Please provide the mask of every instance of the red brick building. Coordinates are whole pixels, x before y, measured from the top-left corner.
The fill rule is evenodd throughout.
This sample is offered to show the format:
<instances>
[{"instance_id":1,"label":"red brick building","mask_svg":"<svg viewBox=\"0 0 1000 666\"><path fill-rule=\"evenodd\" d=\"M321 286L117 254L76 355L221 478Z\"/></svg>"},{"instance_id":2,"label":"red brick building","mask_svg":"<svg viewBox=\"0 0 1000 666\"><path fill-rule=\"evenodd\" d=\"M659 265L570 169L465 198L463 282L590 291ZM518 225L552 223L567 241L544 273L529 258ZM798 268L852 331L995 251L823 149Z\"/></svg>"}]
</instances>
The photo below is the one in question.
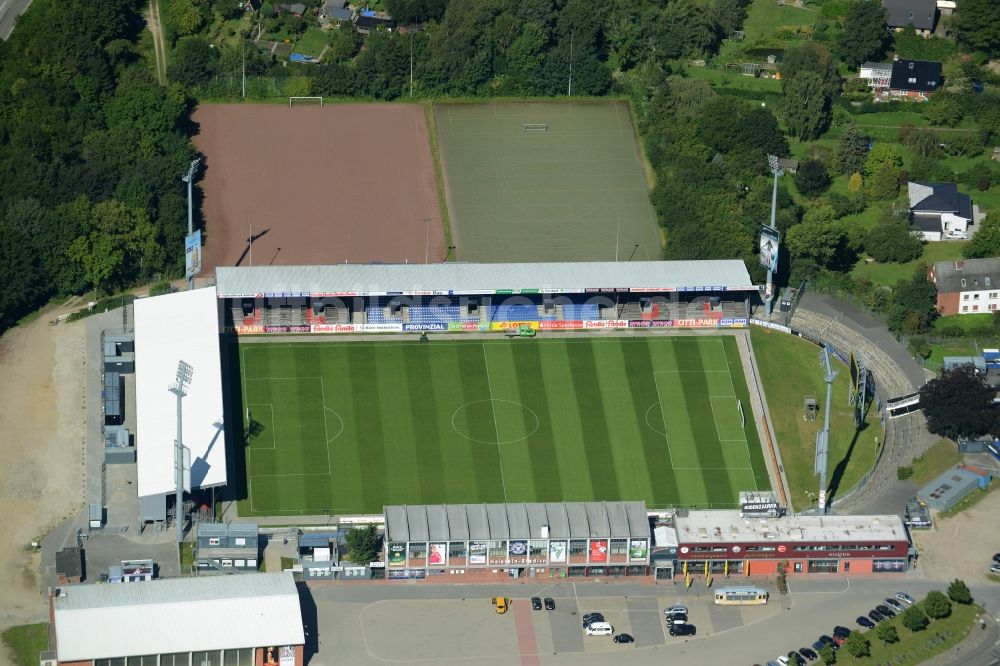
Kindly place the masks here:
<instances>
[{"instance_id":1,"label":"red brick building","mask_svg":"<svg viewBox=\"0 0 1000 666\"><path fill-rule=\"evenodd\" d=\"M713 574L744 575L775 575L780 562L786 562L788 574L848 574L901 573L907 570L914 552L901 518L895 515L879 516L787 516L763 519L742 516L738 510L726 511L684 511L673 519L678 542L677 551L678 573L704 574L706 570Z\"/></svg>"}]
</instances>

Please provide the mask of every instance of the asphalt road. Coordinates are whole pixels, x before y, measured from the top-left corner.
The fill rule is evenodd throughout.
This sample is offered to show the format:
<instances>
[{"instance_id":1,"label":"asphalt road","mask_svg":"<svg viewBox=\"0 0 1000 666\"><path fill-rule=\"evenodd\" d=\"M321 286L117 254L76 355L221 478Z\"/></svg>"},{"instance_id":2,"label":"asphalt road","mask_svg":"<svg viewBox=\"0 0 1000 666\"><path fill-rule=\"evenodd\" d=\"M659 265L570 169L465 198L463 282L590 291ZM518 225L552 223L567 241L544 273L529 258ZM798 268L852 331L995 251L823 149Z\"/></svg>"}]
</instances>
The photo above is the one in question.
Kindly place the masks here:
<instances>
[{"instance_id":1,"label":"asphalt road","mask_svg":"<svg viewBox=\"0 0 1000 666\"><path fill-rule=\"evenodd\" d=\"M590 665L614 663L620 666L672 663L757 664L809 644L838 624L853 627L855 618L898 590L919 597L934 589L944 590L947 585L910 574L894 579L790 581L791 595L773 597L767 607L740 617L715 617L721 609L714 607L706 594L678 586L563 582L547 585L439 585L417 584L313 587L308 605L316 611L305 620L314 651L311 666L328 666L344 659L353 664L412 663L491 664L518 666L525 663ZM538 642L537 662L516 653L512 619L492 614L488 597L501 594L514 598L514 604L524 604L531 595L556 597L557 610L551 616L542 611L533 614ZM637 642L630 646L615 646L605 639L583 637L577 613L587 610L604 610L614 625L634 634ZM699 629L697 637L690 639L668 638L660 624L661 606L678 601L685 603ZM999 645L992 625L988 644L963 657L962 663L985 666L997 663ZM990 613L1000 611L1000 585L972 586L973 595ZM432 622L416 620L421 616L431 616Z\"/></svg>"},{"instance_id":2,"label":"asphalt road","mask_svg":"<svg viewBox=\"0 0 1000 666\"><path fill-rule=\"evenodd\" d=\"M6 41L13 30L17 17L21 15L30 5L32 0L0 0L0 39Z\"/></svg>"}]
</instances>

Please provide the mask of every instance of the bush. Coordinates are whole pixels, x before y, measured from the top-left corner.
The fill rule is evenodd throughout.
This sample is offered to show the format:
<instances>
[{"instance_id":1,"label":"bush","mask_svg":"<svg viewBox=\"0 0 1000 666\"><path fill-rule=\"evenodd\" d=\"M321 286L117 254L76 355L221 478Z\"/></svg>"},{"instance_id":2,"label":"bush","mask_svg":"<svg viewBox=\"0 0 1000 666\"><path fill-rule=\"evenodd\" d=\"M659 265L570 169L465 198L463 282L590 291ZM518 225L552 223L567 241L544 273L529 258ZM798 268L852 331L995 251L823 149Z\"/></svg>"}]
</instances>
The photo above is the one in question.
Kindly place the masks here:
<instances>
[{"instance_id":1,"label":"bush","mask_svg":"<svg viewBox=\"0 0 1000 666\"><path fill-rule=\"evenodd\" d=\"M800 164L798 170L794 175L794 181L797 188L803 195L811 198L819 195L829 187L830 183L830 178L823 163L817 159L805 159Z\"/></svg>"},{"instance_id":2,"label":"bush","mask_svg":"<svg viewBox=\"0 0 1000 666\"><path fill-rule=\"evenodd\" d=\"M931 591L927 596L923 603L926 614L933 619L942 619L948 617L951 613L951 605L946 596L942 593L938 591Z\"/></svg>"},{"instance_id":3,"label":"bush","mask_svg":"<svg viewBox=\"0 0 1000 666\"><path fill-rule=\"evenodd\" d=\"M921 256L923 249L923 242L911 232L907 223L901 220L891 219L880 223L871 229L864 237L864 249L877 263L903 263L916 259Z\"/></svg>"},{"instance_id":4,"label":"bush","mask_svg":"<svg viewBox=\"0 0 1000 666\"><path fill-rule=\"evenodd\" d=\"M969 605L974 601L967 585L961 579L956 579L950 583L947 592L949 598L956 603L965 605Z\"/></svg>"},{"instance_id":5,"label":"bush","mask_svg":"<svg viewBox=\"0 0 1000 666\"><path fill-rule=\"evenodd\" d=\"M911 606L900 615L901 623L912 633L923 630L928 626L929 622L927 615L917 606Z\"/></svg>"},{"instance_id":6,"label":"bush","mask_svg":"<svg viewBox=\"0 0 1000 666\"><path fill-rule=\"evenodd\" d=\"M902 466L897 468L897 480L905 480L910 478L913 474L913 468L910 466Z\"/></svg>"}]
</instances>

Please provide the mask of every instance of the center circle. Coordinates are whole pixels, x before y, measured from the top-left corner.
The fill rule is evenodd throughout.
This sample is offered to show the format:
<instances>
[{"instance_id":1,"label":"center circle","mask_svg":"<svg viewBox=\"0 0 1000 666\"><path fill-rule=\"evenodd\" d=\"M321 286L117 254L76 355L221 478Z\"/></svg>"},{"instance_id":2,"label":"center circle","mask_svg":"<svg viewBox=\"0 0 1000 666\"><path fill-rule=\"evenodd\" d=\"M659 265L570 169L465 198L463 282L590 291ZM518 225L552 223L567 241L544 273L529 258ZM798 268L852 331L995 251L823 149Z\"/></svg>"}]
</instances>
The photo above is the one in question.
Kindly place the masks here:
<instances>
[{"instance_id":1,"label":"center circle","mask_svg":"<svg viewBox=\"0 0 1000 666\"><path fill-rule=\"evenodd\" d=\"M519 402L499 399L484 399L470 402L462 405L455 410L451 420L452 426L458 435L472 442L490 445L510 444L522 441L534 434L539 429L540 420L533 410Z\"/></svg>"}]
</instances>

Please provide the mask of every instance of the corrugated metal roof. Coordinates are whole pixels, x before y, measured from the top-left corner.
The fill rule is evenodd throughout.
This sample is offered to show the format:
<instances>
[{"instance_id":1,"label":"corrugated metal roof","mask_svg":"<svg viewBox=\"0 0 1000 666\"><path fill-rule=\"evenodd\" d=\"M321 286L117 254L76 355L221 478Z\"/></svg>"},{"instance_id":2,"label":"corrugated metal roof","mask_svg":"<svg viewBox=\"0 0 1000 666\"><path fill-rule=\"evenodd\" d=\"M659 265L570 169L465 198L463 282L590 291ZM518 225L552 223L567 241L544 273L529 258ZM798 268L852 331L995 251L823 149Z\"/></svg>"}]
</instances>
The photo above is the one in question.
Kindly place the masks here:
<instances>
[{"instance_id":1,"label":"corrugated metal roof","mask_svg":"<svg viewBox=\"0 0 1000 666\"><path fill-rule=\"evenodd\" d=\"M625 503L611 502L605 504L610 530L611 537L628 537L630 534L630 527Z\"/></svg>"},{"instance_id":2,"label":"corrugated metal roof","mask_svg":"<svg viewBox=\"0 0 1000 666\"><path fill-rule=\"evenodd\" d=\"M426 508L425 505L406 505L406 519L408 523L410 536L410 540L415 541L427 541L429 538Z\"/></svg>"},{"instance_id":3,"label":"corrugated metal roof","mask_svg":"<svg viewBox=\"0 0 1000 666\"><path fill-rule=\"evenodd\" d=\"M448 524L451 536L451 540L462 541L469 539L469 522L467 513L462 505L445 505L448 518Z\"/></svg>"},{"instance_id":4,"label":"corrugated metal roof","mask_svg":"<svg viewBox=\"0 0 1000 666\"><path fill-rule=\"evenodd\" d=\"M486 504L486 510L489 523L490 534L490 538L495 539L506 539L510 537L510 528L505 504Z\"/></svg>"},{"instance_id":5,"label":"corrugated metal roof","mask_svg":"<svg viewBox=\"0 0 1000 666\"><path fill-rule=\"evenodd\" d=\"M331 294L356 295L461 291L471 293L490 293L497 290L534 290L577 293L590 289L653 289L669 291L681 288L710 287L721 289L751 289L753 285L743 260L703 260L699 261L581 262L501 264L457 263L385 265L381 264L350 264L319 266L282 266L220 267L216 269L216 289L220 297L253 296L257 294Z\"/></svg>"},{"instance_id":6,"label":"corrugated metal roof","mask_svg":"<svg viewBox=\"0 0 1000 666\"><path fill-rule=\"evenodd\" d=\"M531 535L529 525L526 507L523 503L518 503L514 504L506 504L508 524L511 535L515 537L526 537Z\"/></svg>"},{"instance_id":7,"label":"corrugated metal roof","mask_svg":"<svg viewBox=\"0 0 1000 666\"><path fill-rule=\"evenodd\" d=\"M585 505L582 503L567 503L565 504L569 527L569 536L572 538L589 538L591 534L590 526Z\"/></svg>"},{"instance_id":8,"label":"corrugated metal roof","mask_svg":"<svg viewBox=\"0 0 1000 666\"><path fill-rule=\"evenodd\" d=\"M587 502L585 505L590 532L589 536L593 537L606 536L612 534L608 513L604 504L599 502Z\"/></svg>"},{"instance_id":9,"label":"corrugated metal roof","mask_svg":"<svg viewBox=\"0 0 1000 666\"><path fill-rule=\"evenodd\" d=\"M429 540L434 541L446 541L450 539L450 532L447 514L444 505L427 505L426 512Z\"/></svg>"},{"instance_id":10,"label":"corrugated metal roof","mask_svg":"<svg viewBox=\"0 0 1000 666\"><path fill-rule=\"evenodd\" d=\"M532 538L542 538L542 528L549 524L544 504L536 503L529 503L525 505L528 520L530 536Z\"/></svg>"},{"instance_id":11,"label":"corrugated metal roof","mask_svg":"<svg viewBox=\"0 0 1000 666\"><path fill-rule=\"evenodd\" d=\"M238 537L251 537L256 538L258 534L258 525L255 523L200 523L197 528L197 533L199 537L223 537L227 536Z\"/></svg>"},{"instance_id":12,"label":"corrugated metal roof","mask_svg":"<svg viewBox=\"0 0 1000 666\"><path fill-rule=\"evenodd\" d=\"M242 648L272 645L299 645L305 643L299 598L291 572L272 574L255 574L169 579L138 583L65 586L55 600L55 619L59 661L75 661L164 653Z\"/></svg>"},{"instance_id":13,"label":"corrugated metal roof","mask_svg":"<svg viewBox=\"0 0 1000 666\"><path fill-rule=\"evenodd\" d=\"M390 541L405 541L409 540L409 530L405 506L388 506L384 509L386 524L386 539Z\"/></svg>"},{"instance_id":14,"label":"corrugated metal roof","mask_svg":"<svg viewBox=\"0 0 1000 666\"><path fill-rule=\"evenodd\" d=\"M624 502L628 519L630 532L634 535L639 535L649 531L650 527L649 517L645 503L637 501Z\"/></svg>"},{"instance_id":15,"label":"corrugated metal roof","mask_svg":"<svg viewBox=\"0 0 1000 666\"><path fill-rule=\"evenodd\" d=\"M474 505L465 505L465 509L467 513L470 539L477 540L484 540L490 538L490 526L485 505L478 504Z\"/></svg>"}]
</instances>

